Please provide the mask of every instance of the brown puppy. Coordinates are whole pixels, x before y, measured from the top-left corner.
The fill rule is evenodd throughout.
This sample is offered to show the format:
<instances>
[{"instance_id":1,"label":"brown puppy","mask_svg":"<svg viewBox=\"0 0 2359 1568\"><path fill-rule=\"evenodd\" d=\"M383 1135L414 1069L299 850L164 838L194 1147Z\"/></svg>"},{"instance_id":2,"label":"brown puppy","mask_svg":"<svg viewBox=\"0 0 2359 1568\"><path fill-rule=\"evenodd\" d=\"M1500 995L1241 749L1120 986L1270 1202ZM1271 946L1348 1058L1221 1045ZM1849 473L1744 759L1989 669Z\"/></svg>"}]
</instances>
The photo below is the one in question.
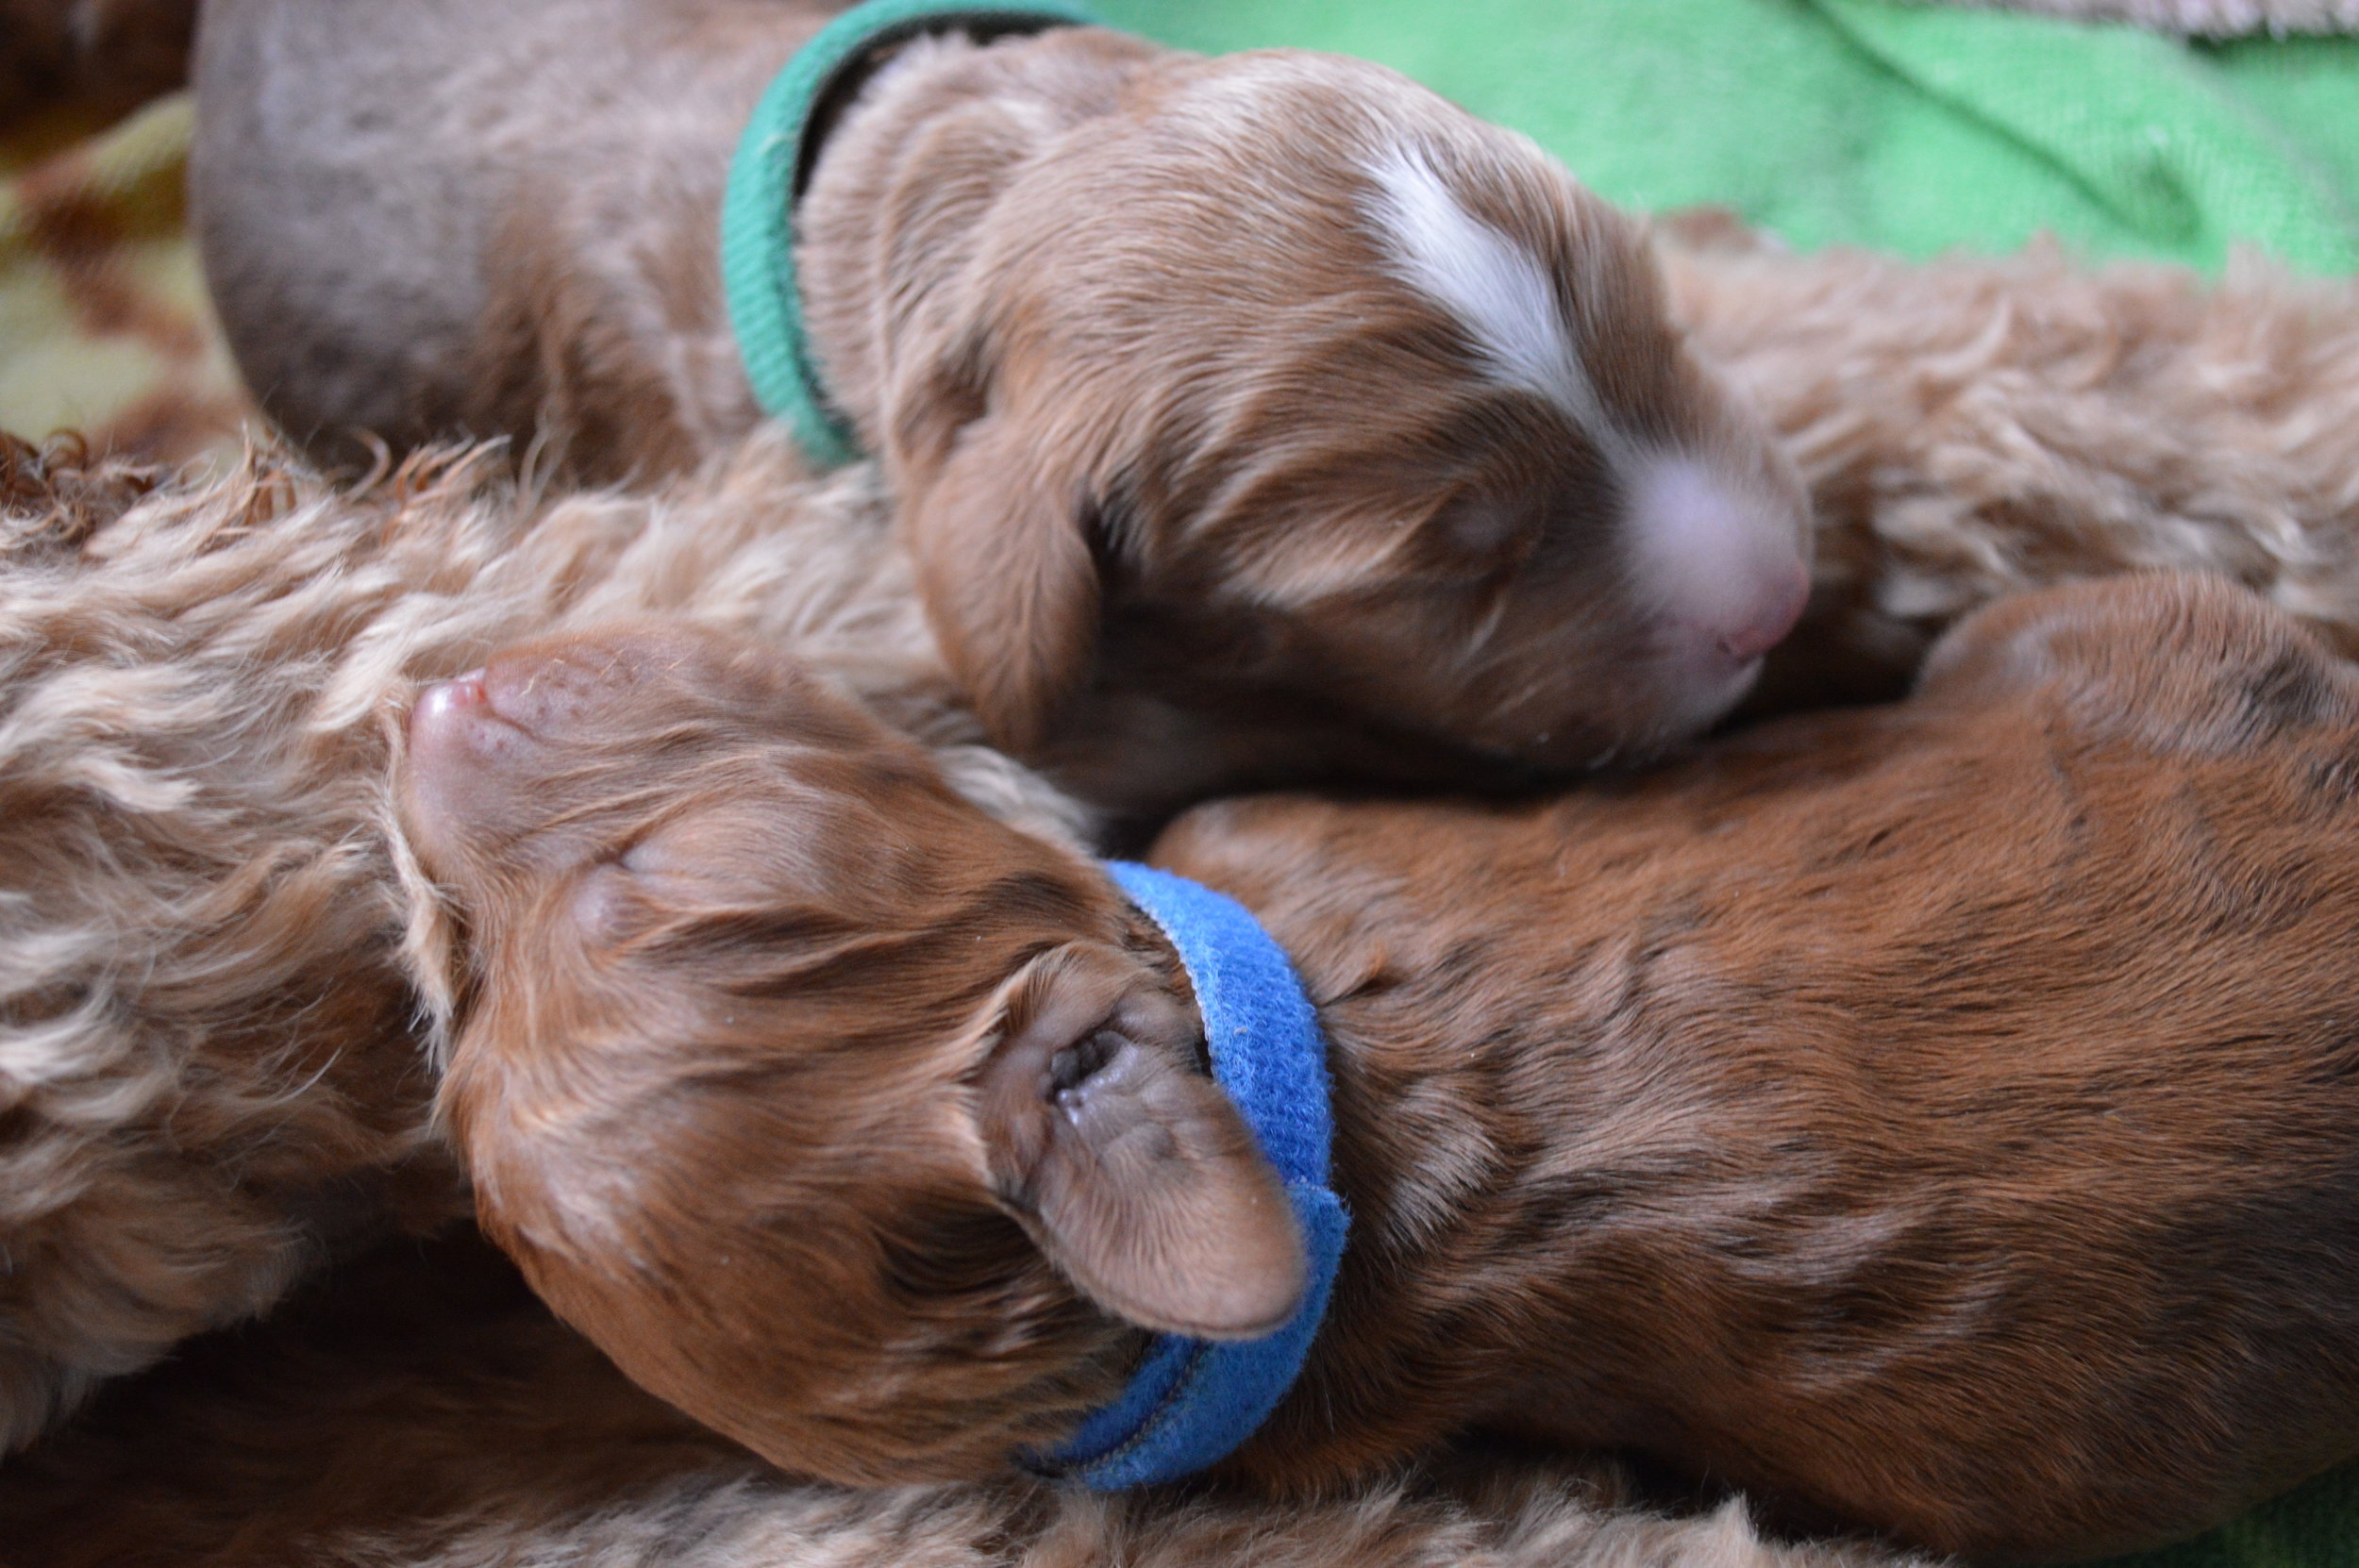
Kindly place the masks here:
<instances>
[{"instance_id":1,"label":"brown puppy","mask_svg":"<svg viewBox=\"0 0 2359 1568\"><path fill-rule=\"evenodd\" d=\"M2150 576L2056 591L2002 604L1952 634L1911 703L1765 728L1625 786L1514 809L1258 800L1200 808L1160 841L1160 860L1243 898L1295 957L1330 1036L1340 1191L1355 1226L1325 1326L1295 1390L1225 1472L1288 1490L1357 1476L1473 1426L1572 1445L1630 1445L1917 1544L2008 1558L2097 1553L2184 1535L2359 1447L2359 1087L2348 1009L2357 968L2359 676L2257 599L2208 579ZM477 1177L481 1213L551 1303L651 1389L783 1464L855 1481L986 1475L1064 1430L1123 1376L1148 1327L1248 1334L1290 1307L1301 1265L1234 1112L1199 1075L1200 1026L1168 945L1089 864L962 807L912 753L757 648L671 630L526 648L429 695L412 714L403 797L418 850L475 933L444 1109Z\"/></svg>"},{"instance_id":2,"label":"brown puppy","mask_svg":"<svg viewBox=\"0 0 2359 1568\"><path fill-rule=\"evenodd\" d=\"M1374 65L1287 52L1206 60L1092 28L992 42L924 38L878 63L823 140L797 218L801 292L824 383L884 469L943 654L997 742L1042 760L1100 803L1169 808L1220 784L1343 774L1430 778L1642 755L1707 726L1739 697L1806 593L1806 508L1788 464L1671 326L1644 234L1532 147ZM452 432L549 439L579 472L610 475L681 466L757 417L725 316L713 235L725 170L763 85L832 8L761 0L406 0L328 8L301 0L215 0L200 43L195 196L209 275L248 379L274 418L324 451L371 429L399 446Z\"/></svg>"},{"instance_id":3,"label":"brown puppy","mask_svg":"<svg viewBox=\"0 0 2359 1568\"><path fill-rule=\"evenodd\" d=\"M936 659L867 472L801 485L777 442L756 439L728 465L652 495L536 497L492 476L492 461L446 457L405 465L361 496L337 491L266 451L212 480L172 485L119 463L91 466L0 439L0 1453L21 1445L105 1377L142 1368L184 1336L263 1310L311 1267L392 1220L463 1208L464 1192L428 1126L440 1002L406 959L405 857L381 810L392 741L419 680L456 676L518 638L638 614L691 615L726 624L811 659L904 733L921 736L973 794L1055 835L1078 820L1071 804L987 747Z\"/></svg>"}]
</instances>

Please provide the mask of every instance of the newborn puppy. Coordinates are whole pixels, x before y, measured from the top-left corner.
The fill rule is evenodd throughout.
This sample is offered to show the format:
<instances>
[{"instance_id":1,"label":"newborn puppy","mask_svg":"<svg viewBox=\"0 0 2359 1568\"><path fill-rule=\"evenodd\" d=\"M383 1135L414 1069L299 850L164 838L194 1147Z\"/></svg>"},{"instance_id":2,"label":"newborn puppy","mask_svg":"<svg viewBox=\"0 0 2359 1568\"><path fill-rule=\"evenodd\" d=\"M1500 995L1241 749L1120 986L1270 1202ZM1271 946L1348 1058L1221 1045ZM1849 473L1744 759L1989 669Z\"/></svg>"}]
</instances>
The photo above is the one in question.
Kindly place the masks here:
<instances>
[{"instance_id":1,"label":"newborn puppy","mask_svg":"<svg viewBox=\"0 0 2359 1568\"><path fill-rule=\"evenodd\" d=\"M356 495L262 448L219 474L167 482L150 470L88 459L71 441L40 452L0 435L0 1455L23 1445L107 1378L145 1367L188 1336L260 1313L324 1261L399 1223L430 1223L467 1200L428 1117L439 1062L440 964L405 959L413 880L383 807L393 745L420 682L451 676L523 638L647 614L710 619L808 659L895 728L928 745L961 790L1054 836L1086 827L1074 805L987 746L939 666L867 471L803 483L774 436L755 437L729 464L651 494L537 496L497 476L491 454L424 454Z\"/></svg>"},{"instance_id":2,"label":"newborn puppy","mask_svg":"<svg viewBox=\"0 0 2359 1568\"><path fill-rule=\"evenodd\" d=\"M1220 1467L1230 1477L1293 1492L1367 1473L1470 1427L1569 1446L1627 1446L1760 1491L1802 1521L1862 1524L1930 1548L2009 1559L2093 1555L2181 1537L2359 1448L2359 1092L2348 1002L2357 983L2359 676L2258 599L2205 578L2117 578L2003 602L1944 640L1911 702L1789 722L1721 742L1682 767L1538 805L1336 804L1285 796L1201 807L1163 835L1155 859L1242 899L1294 958L1325 1028L1348 1247L1310 1359L1273 1417ZM476 1176L483 1218L552 1304L650 1389L785 1466L859 1483L986 1475L1057 1441L1126 1376L1151 1329L1243 1337L1288 1316L1304 1276L1292 1222L1233 1107L1205 1080L1196 995L1163 937L1087 862L967 808L910 750L755 646L645 629L522 648L419 702L399 776L404 821L474 939L443 1109Z\"/></svg>"},{"instance_id":3,"label":"newborn puppy","mask_svg":"<svg viewBox=\"0 0 2359 1568\"><path fill-rule=\"evenodd\" d=\"M978 44L953 31L876 51L829 100L795 221L794 261L819 382L887 476L937 641L992 735L1098 803L1165 809L1225 784L1340 775L1427 778L1577 766L1649 752L1706 726L1740 696L1806 596L1806 505L1787 462L1671 325L1642 227L1585 192L1534 147L1372 64L1285 51L1204 60L1096 28L1064 27ZM828 8L774 0L408 0L330 8L297 0L215 0L201 39L194 195L209 276L247 379L275 419L322 453L351 453L359 430L404 446L454 431L546 440L578 473L611 477L682 466L758 417L725 309L714 235L725 174L756 98Z\"/></svg>"}]
</instances>

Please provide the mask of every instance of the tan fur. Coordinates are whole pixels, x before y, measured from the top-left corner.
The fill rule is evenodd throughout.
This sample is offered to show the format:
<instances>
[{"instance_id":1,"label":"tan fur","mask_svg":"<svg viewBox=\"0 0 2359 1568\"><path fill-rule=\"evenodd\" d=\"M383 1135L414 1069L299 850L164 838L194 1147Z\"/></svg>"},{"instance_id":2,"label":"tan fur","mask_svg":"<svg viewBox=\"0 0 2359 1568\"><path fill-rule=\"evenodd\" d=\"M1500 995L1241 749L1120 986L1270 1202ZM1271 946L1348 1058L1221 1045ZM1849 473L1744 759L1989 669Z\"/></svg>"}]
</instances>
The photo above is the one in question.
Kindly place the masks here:
<instances>
[{"instance_id":1,"label":"tan fur","mask_svg":"<svg viewBox=\"0 0 2359 1568\"><path fill-rule=\"evenodd\" d=\"M1283 797L1199 807L1159 841L1157 859L1242 897L1294 956L1322 1013L1336 1077L1337 1183L1356 1226L1329 1318L1299 1384L1222 1475L1291 1493L1361 1477L1472 1427L1581 1449L1626 1446L1758 1490L1804 1520L1868 1525L1932 1548L2009 1557L2095 1555L2189 1534L2359 1447L2359 1313L2352 1309L2359 1113L2348 1025L2359 884L2339 846L2359 829L2359 676L2273 609L2217 579L2163 575L2018 595L1952 632L1910 703L1765 726L1656 774L1533 806L1337 805ZM1034 1179L1042 1147L1189 1148L1196 1109L1127 1093L1149 1063L1188 1061L1168 1010L1192 1005L1159 941L1084 866L927 786L917 759L746 648L641 631L529 646L419 706L403 764L406 816L476 955L445 1092L492 1227L563 1314L664 1396L784 1465L858 1481L988 1475L1121 1370L1142 1319L1101 1285L1234 1268L1254 1200L1224 1176L1163 1194L1164 1165L1105 1160L1061 1193Z\"/></svg>"},{"instance_id":2,"label":"tan fur","mask_svg":"<svg viewBox=\"0 0 2359 1568\"><path fill-rule=\"evenodd\" d=\"M2215 283L2184 270L2143 264L2079 265L2047 245L2006 259L1955 257L1919 265L1852 250L1784 255L1709 219L1674 221L1668 259L1675 307L1708 352L1763 406L1808 481L1818 520L1814 605L1770 666L1755 705L1770 709L1898 694L1940 630L1983 603L2023 589L2131 569L2177 568L2214 572L2252 589L2312 626L2346 655L2359 654L2359 284L2297 278L2251 256Z\"/></svg>"},{"instance_id":3,"label":"tan fur","mask_svg":"<svg viewBox=\"0 0 2359 1568\"><path fill-rule=\"evenodd\" d=\"M1144 1568L1905 1568L1908 1561L1868 1545L1776 1545L1760 1537L1734 1503L1699 1517L1653 1512L1609 1464L1561 1465L1503 1450L1479 1450L1348 1494L1278 1508L1241 1496L1154 1493L1110 1498L1011 1478L992 1485L855 1493L781 1476L631 1387L585 1343L553 1323L485 1247L468 1238L371 1256L262 1329L196 1346L176 1364L117 1390L77 1428L0 1468L0 1528L11 1568L468 1568L527 1563L664 1564L671 1568L1073 1568L1114 1562Z\"/></svg>"},{"instance_id":4,"label":"tan fur","mask_svg":"<svg viewBox=\"0 0 2359 1568\"><path fill-rule=\"evenodd\" d=\"M18 1446L100 1377L137 1368L185 1335L263 1309L303 1270L394 1212L439 1215L462 1196L422 1126L432 1090L427 1017L448 999L414 994L402 957L408 923L399 856L379 821L389 722L418 678L453 675L518 635L658 609L748 628L813 656L900 726L940 746L972 793L1053 835L1079 822L1066 804L972 742L979 733L940 673L875 493L862 474L801 487L778 443L758 442L730 463L668 495L540 499L489 475L496 458L422 458L350 498L266 452L215 483L155 489L134 470L75 467L69 450L0 449L0 1448Z\"/></svg>"},{"instance_id":5,"label":"tan fur","mask_svg":"<svg viewBox=\"0 0 2359 1568\"><path fill-rule=\"evenodd\" d=\"M996 40L921 39L882 62L831 122L796 218L796 262L822 378L878 459L906 530L927 618L991 735L1096 802L1152 814L1236 783L1342 776L1461 781L1656 751L1725 712L1799 603L1806 532L1799 488L1757 422L1670 330L1644 234L1530 144L1368 63L1286 51L1205 60L1097 29ZM828 8L723 0L534 0L488 12L446 0L390 0L351 20L293 0L219 0L199 50L200 135L192 175L209 276L248 379L276 420L316 448L350 451L355 428L404 445L451 433L507 434L594 476L675 469L745 431L755 416L725 323L713 238L723 175L751 103ZM1414 167L1434 183L1425 225L1392 211L1384 170ZM1442 295L1462 283L1495 304L1501 327ZM1504 364L1522 351L1565 388Z\"/></svg>"}]
</instances>

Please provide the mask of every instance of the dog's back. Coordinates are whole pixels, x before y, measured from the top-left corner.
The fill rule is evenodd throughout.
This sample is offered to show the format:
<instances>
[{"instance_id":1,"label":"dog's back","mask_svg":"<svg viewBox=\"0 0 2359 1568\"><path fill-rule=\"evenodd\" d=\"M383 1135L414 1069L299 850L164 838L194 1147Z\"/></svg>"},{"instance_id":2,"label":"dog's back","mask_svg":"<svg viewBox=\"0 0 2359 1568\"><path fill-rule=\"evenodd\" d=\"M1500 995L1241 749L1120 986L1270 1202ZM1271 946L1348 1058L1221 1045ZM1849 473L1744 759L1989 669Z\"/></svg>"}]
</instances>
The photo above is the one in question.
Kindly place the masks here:
<instances>
[{"instance_id":1,"label":"dog's back","mask_svg":"<svg viewBox=\"0 0 2359 1568\"><path fill-rule=\"evenodd\" d=\"M364 464L368 431L400 450L459 434L530 439L543 428L566 438L568 460L593 475L677 471L757 418L725 319L712 241L730 149L755 100L786 57L836 8L821 0L560 0L485 6L460 0L212 0L206 9L194 71L201 107L191 184L208 276L245 376L266 410L318 458Z\"/></svg>"},{"instance_id":2,"label":"dog's back","mask_svg":"<svg viewBox=\"0 0 2359 1568\"><path fill-rule=\"evenodd\" d=\"M1264 1464L1303 1467L1319 1433L1409 1427L1436 1407L1581 1443L1630 1443L1948 1550L2087 1556L2196 1529L2359 1447L2359 1043L2351 999L2359 987L2359 675L2251 596L2208 579L2154 577L2053 590L1987 609L1940 647L1918 698L1894 709L1801 719L1719 744L1692 765L1535 808L1331 804L1284 797L1200 808L1161 841L1157 859L1246 900L1300 964L1335 1045L1341 1182L1355 1205L1355 1248L1313 1378L1258 1443Z\"/></svg>"}]
</instances>

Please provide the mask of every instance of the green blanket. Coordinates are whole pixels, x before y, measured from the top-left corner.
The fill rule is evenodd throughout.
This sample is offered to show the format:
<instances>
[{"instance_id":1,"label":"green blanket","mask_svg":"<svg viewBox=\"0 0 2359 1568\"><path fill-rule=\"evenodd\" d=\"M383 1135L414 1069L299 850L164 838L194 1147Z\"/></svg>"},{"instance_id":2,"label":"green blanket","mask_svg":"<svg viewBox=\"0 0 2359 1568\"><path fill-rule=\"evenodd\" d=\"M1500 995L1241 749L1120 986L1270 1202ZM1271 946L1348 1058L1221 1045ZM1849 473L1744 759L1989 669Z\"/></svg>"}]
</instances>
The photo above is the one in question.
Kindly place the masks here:
<instances>
[{"instance_id":1,"label":"green blanket","mask_svg":"<svg viewBox=\"0 0 2359 1568\"><path fill-rule=\"evenodd\" d=\"M2250 243L2308 271L2346 273L2359 260L2359 40L2267 41L2193 47L2137 31L1999 13L1922 8L1878 0L1094 0L1111 22L1178 45L1217 52L1263 45L1316 46L1398 67L1478 113L1529 132L1603 194L1640 209L1721 204L1804 249L1841 242L1924 257L1952 246L1999 253L2048 229L2085 255L2139 257L2217 269L2236 243ZM2359 1465L2328 1476L2191 1544L2124 1560L2117 1568L2350 1568L2359 1565Z\"/></svg>"},{"instance_id":2,"label":"green blanket","mask_svg":"<svg viewBox=\"0 0 2359 1568\"><path fill-rule=\"evenodd\" d=\"M1642 209L1722 204L1804 249L1844 242L1923 256L1956 246L2000 252L2047 228L2090 256L2136 256L2217 269L2234 242L2250 242L2303 269L2340 274L2359 262L2359 40L2253 41L2197 48L2125 27L1853 0L1100 0L1108 20L1172 43L1213 52L1280 43L1354 54L1397 67L1481 115L1527 131L1606 196Z\"/></svg>"}]
</instances>

